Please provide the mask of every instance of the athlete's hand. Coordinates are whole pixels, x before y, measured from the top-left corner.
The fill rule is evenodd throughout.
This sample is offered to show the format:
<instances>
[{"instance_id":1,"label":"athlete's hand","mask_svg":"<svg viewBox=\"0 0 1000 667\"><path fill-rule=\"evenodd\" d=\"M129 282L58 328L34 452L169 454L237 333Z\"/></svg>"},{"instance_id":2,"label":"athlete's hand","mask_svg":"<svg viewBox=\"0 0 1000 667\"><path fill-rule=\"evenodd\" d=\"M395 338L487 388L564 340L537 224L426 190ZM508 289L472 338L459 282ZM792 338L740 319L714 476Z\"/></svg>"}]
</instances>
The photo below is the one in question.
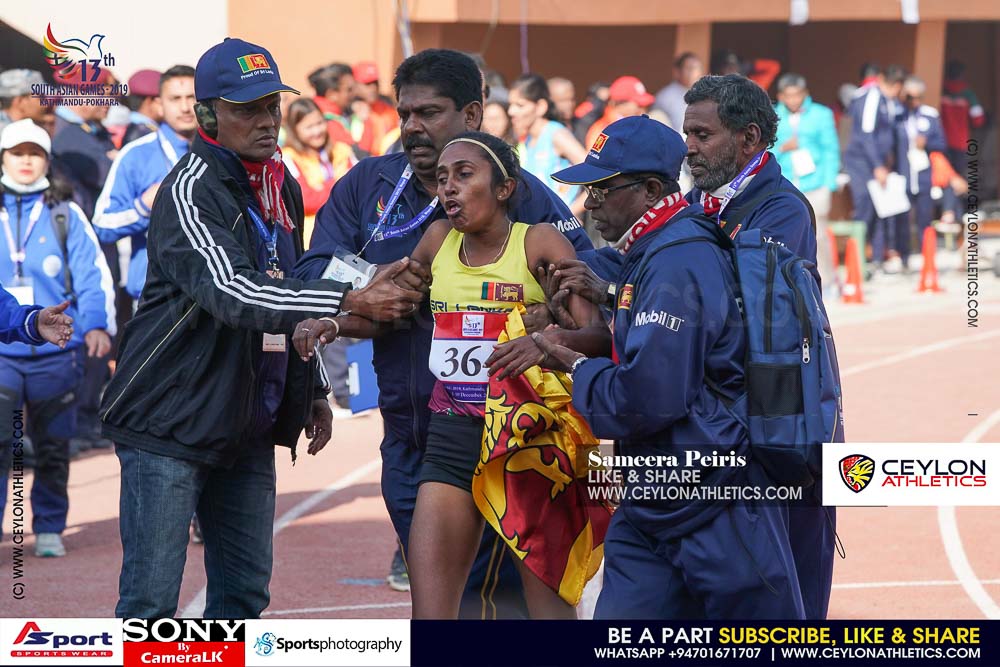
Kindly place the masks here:
<instances>
[{"instance_id":1,"label":"athlete's hand","mask_svg":"<svg viewBox=\"0 0 1000 667\"><path fill-rule=\"evenodd\" d=\"M526 330L528 334L538 331L542 331L552 324L553 320L549 309L546 304L531 304L526 307L526 313L521 317Z\"/></svg>"},{"instance_id":2,"label":"athlete's hand","mask_svg":"<svg viewBox=\"0 0 1000 667\"><path fill-rule=\"evenodd\" d=\"M309 318L298 323L292 337L293 346L303 361L309 361L314 355L317 342L322 345L332 342L336 339L340 325L327 319L315 319Z\"/></svg>"},{"instance_id":3,"label":"athlete's hand","mask_svg":"<svg viewBox=\"0 0 1000 667\"><path fill-rule=\"evenodd\" d=\"M405 270L398 274L393 280L401 288L420 291L425 294L429 294L432 280L430 268L411 258Z\"/></svg>"},{"instance_id":4,"label":"athlete's hand","mask_svg":"<svg viewBox=\"0 0 1000 667\"><path fill-rule=\"evenodd\" d=\"M545 354L531 336L522 336L511 341L495 346L494 351L486 361L490 376L500 380L517 377L533 366L541 364L545 359ZM539 332L532 336L541 336Z\"/></svg>"},{"instance_id":5,"label":"athlete's hand","mask_svg":"<svg viewBox=\"0 0 1000 667\"><path fill-rule=\"evenodd\" d=\"M310 418L305 427L305 434L310 440L307 451L311 455L315 455L325 447L332 435L332 412L328 401L326 397L314 399L312 405Z\"/></svg>"},{"instance_id":6,"label":"athlete's hand","mask_svg":"<svg viewBox=\"0 0 1000 667\"><path fill-rule=\"evenodd\" d=\"M84 340L86 345L88 357L95 358L104 357L110 351L111 345L111 340L107 333L102 329L93 329L85 334Z\"/></svg>"},{"instance_id":7,"label":"athlete's hand","mask_svg":"<svg viewBox=\"0 0 1000 667\"><path fill-rule=\"evenodd\" d=\"M608 290L610 283L601 279L589 268L585 262L579 260L563 259L556 264L550 264L548 271L561 289L565 289L599 306L607 304Z\"/></svg>"},{"instance_id":8,"label":"athlete's hand","mask_svg":"<svg viewBox=\"0 0 1000 667\"><path fill-rule=\"evenodd\" d=\"M549 341L544 335L536 333L531 336L538 347L546 356L542 367L557 371L568 372L572 369L572 365L579 359L586 356L568 348Z\"/></svg>"},{"instance_id":9,"label":"athlete's hand","mask_svg":"<svg viewBox=\"0 0 1000 667\"><path fill-rule=\"evenodd\" d=\"M416 314L420 302L425 298L425 293L397 285L394 280L406 270L411 260L405 257L375 274L371 282L364 289L348 291L342 303L342 310L351 312L376 322L390 322Z\"/></svg>"},{"instance_id":10,"label":"athlete's hand","mask_svg":"<svg viewBox=\"0 0 1000 667\"><path fill-rule=\"evenodd\" d=\"M72 317L66 315L65 311L70 305L70 301L65 301L59 305L47 307L38 312L36 319L36 327L40 336L45 340L63 349L73 335Z\"/></svg>"}]
</instances>

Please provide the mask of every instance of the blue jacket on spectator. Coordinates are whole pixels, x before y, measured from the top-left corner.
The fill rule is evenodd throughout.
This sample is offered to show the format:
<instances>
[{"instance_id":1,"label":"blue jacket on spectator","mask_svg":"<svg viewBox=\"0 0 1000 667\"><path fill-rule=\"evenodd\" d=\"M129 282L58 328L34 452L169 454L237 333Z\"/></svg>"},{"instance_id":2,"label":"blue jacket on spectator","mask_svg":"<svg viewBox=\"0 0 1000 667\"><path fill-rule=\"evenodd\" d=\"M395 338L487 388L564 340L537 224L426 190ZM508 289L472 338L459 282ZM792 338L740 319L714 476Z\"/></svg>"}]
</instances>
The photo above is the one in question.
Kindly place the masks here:
<instances>
[{"instance_id":1,"label":"blue jacket on spectator","mask_svg":"<svg viewBox=\"0 0 1000 667\"><path fill-rule=\"evenodd\" d=\"M598 357L583 362L574 373L573 404L599 438L618 440L617 453L625 456L676 455L682 467L686 450L748 457L749 436L738 418L742 401L729 410L720 398L720 393L735 401L744 391L745 334L734 291L735 275L729 252L710 240L659 248L666 241L723 233L712 221L696 214L703 212L699 204L682 209L664 228L640 237L625 256L618 279L618 301L613 317L613 341L618 362ZM713 517L726 503L629 499L628 493L619 510L634 524L660 539L671 539L687 533ZM704 475L702 484L717 483L741 472L742 467L721 467ZM638 487L647 482L639 472Z\"/></svg>"},{"instance_id":2,"label":"blue jacket on spectator","mask_svg":"<svg viewBox=\"0 0 1000 667\"><path fill-rule=\"evenodd\" d=\"M93 215L95 203L105 183L112 161L108 153L115 150L110 134L99 122L86 122L69 109L60 108L57 129L52 141L52 156L54 168L73 185L74 198L88 219Z\"/></svg>"},{"instance_id":3,"label":"blue jacket on spectator","mask_svg":"<svg viewBox=\"0 0 1000 667\"><path fill-rule=\"evenodd\" d=\"M0 344L6 344L16 342L38 345L44 342L38 331L37 324L37 317L42 307L35 305L20 305L15 297L5 290L0 289Z\"/></svg>"},{"instance_id":4,"label":"blue jacket on spectator","mask_svg":"<svg viewBox=\"0 0 1000 667\"><path fill-rule=\"evenodd\" d=\"M827 187L831 192L837 190L836 178L840 168L840 148L833 113L829 108L814 101L811 97L806 97L799 111L797 129L790 120L792 115L787 106L779 102L775 108L779 120L774 152L783 173L800 191L807 192ZM797 138L798 148L808 151L816 167L814 172L801 176L796 176L794 171L791 151L781 151L780 147L794 137Z\"/></svg>"},{"instance_id":5,"label":"blue jacket on spectator","mask_svg":"<svg viewBox=\"0 0 1000 667\"><path fill-rule=\"evenodd\" d=\"M335 184L328 201L318 212L309 251L299 260L294 277L314 280L322 275L337 247L358 254L366 244L362 258L373 264L390 263L410 255L431 221L446 217L439 203L419 229L397 237L368 242L408 162L404 153L364 159ZM379 403L387 432L400 439L422 447L430 413L428 404L435 380L427 365L433 327L433 320L426 300L416 315L412 326L374 340L374 365L379 381ZM550 222L566 235L578 251L593 248L581 225L558 196L533 175L522 171L526 192L518 188L510 214L511 220L529 223ZM387 219L386 228L404 225L430 204L431 198L418 184L415 175L408 183Z\"/></svg>"},{"instance_id":6,"label":"blue jacket on spectator","mask_svg":"<svg viewBox=\"0 0 1000 667\"><path fill-rule=\"evenodd\" d=\"M138 298L145 281L147 265L146 233L149 223L150 210L142 201L142 195L149 187L162 181L181 157L189 151L189 142L164 123L157 132L142 137L123 147L114 160L103 189L96 203L93 223L97 236L102 243L114 243L125 237L131 237L131 258L127 279L127 291L134 298Z\"/></svg>"},{"instance_id":7,"label":"blue jacket on spectator","mask_svg":"<svg viewBox=\"0 0 1000 667\"><path fill-rule=\"evenodd\" d=\"M0 280L5 285L12 285L15 278L15 264L11 256L17 249L9 247L11 237L16 245L19 232L24 246L25 258L22 269L23 277L30 279L35 302L42 306L56 305L67 299L63 267L68 262L75 301L65 312L74 319L74 333L66 349L82 346L86 332L95 329L102 329L112 336L116 333L114 290L111 274L95 234L82 210L74 203L69 203L66 244L69 259L65 257L52 223L52 210L44 201L44 192L22 194L4 191L3 206L9 220L4 227L6 252L0 252ZM11 342L0 346L0 354L16 357L60 353L61 349L50 343ZM29 224L35 210L39 212L36 223ZM6 236L7 224L11 233L10 237Z\"/></svg>"},{"instance_id":8,"label":"blue jacket on spectator","mask_svg":"<svg viewBox=\"0 0 1000 667\"><path fill-rule=\"evenodd\" d=\"M861 183L852 182L852 187L865 188L875 168L881 166L889 168L893 165L895 142L895 104L885 97L877 85L871 85L860 89L850 104L847 111L852 120L851 135L844 153L844 165L847 172L852 176L852 180L863 179Z\"/></svg>"},{"instance_id":9,"label":"blue jacket on spectator","mask_svg":"<svg viewBox=\"0 0 1000 667\"><path fill-rule=\"evenodd\" d=\"M907 190L914 195L919 193L929 196L931 188L931 169L928 159L926 168L914 173L909 154L912 141L918 136L926 137L926 144L923 150L927 153L935 151L944 152L948 149L939 113L935 108L922 104L917 110L907 109L899 118L897 124L896 159L896 170L907 178Z\"/></svg>"}]
</instances>

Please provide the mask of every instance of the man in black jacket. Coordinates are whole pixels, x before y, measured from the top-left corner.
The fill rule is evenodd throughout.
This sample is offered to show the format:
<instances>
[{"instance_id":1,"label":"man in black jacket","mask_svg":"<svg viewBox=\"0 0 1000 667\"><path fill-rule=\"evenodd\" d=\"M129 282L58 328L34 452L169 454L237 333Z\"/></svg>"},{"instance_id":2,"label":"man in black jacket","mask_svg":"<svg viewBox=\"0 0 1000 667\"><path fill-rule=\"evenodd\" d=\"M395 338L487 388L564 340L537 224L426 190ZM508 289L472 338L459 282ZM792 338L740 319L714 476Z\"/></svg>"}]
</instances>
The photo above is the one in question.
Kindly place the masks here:
<instances>
[{"instance_id":1,"label":"man in black jacket","mask_svg":"<svg viewBox=\"0 0 1000 667\"><path fill-rule=\"evenodd\" d=\"M121 342L116 375L105 394L101 412L105 435L114 440L122 471L120 514L123 556L117 617L171 617L176 611L185 558L190 517L197 511L204 537L207 584L206 617L255 618L268 606L275 496L274 444L294 448L305 425L311 455L319 451L330 438L331 416L319 370L296 355L287 341L299 320L335 316L344 309L377 321L389 321L414 313L423 293L396 284L412 285L404 259L382 271L367 288L352 291L350 285L324 280L284 279L302 252L303 199L295 179L286 176L276 142L281 121L279 92L296 92L281 82L276 64L265 48L229 38L204 53L194 74L200 135L162 183L154 203L148 232L149 268L139 307Z\"/></svg>"}]
</instances>

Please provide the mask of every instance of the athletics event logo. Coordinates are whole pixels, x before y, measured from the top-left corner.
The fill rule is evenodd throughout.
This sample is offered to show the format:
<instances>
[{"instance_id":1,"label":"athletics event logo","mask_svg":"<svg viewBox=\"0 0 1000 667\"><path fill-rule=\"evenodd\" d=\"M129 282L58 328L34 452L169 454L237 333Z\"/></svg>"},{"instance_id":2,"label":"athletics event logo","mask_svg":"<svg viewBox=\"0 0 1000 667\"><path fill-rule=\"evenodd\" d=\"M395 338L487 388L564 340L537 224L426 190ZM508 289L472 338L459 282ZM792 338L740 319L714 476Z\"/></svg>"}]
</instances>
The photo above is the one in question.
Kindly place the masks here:
<instances>
[{"instance_id":1,"label":"athletics event logo","mask_svg":"<svg viewBox=\"0 0 1000 667\"><path fill-rule=\"evenodd\" d=\"M845 457L840 460L840 466L841 478L845 485L853 492L858 493L865 489L871 481L874 470L875 463L870 457L859 454L854 454Z\"/></svg>"}]
</instances>

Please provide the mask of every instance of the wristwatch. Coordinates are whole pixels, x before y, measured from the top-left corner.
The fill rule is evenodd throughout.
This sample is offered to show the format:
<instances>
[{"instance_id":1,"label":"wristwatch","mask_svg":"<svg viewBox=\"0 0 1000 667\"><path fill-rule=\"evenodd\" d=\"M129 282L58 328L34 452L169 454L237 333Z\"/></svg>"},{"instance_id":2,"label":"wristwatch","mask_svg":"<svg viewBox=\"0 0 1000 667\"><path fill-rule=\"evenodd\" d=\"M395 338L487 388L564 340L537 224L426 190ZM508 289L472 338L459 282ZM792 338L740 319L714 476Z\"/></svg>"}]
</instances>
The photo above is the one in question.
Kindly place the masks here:
<instances>
[{"instance_id":1,"label":"wristwatch","mask_svg":"<svg viewBox=\"0 0 1000 667\"><path fill-rule=\"evenodd\" d=\"M617 284L611 281L608 285L606 297L606 302L609 308L614 308L616 302Z\"/></svg>"},{"instance_id":2,"label":"wristwatch","mask_svg":"<svg viewBox=\"0 0 1000 667\"><path fill-rule=\"evenodd\" d=\"M580 365L589 359L587 356L582 356L575 361L572 365L570 371L570 375L572 379Z\"/></svg>"}]
</instances>

